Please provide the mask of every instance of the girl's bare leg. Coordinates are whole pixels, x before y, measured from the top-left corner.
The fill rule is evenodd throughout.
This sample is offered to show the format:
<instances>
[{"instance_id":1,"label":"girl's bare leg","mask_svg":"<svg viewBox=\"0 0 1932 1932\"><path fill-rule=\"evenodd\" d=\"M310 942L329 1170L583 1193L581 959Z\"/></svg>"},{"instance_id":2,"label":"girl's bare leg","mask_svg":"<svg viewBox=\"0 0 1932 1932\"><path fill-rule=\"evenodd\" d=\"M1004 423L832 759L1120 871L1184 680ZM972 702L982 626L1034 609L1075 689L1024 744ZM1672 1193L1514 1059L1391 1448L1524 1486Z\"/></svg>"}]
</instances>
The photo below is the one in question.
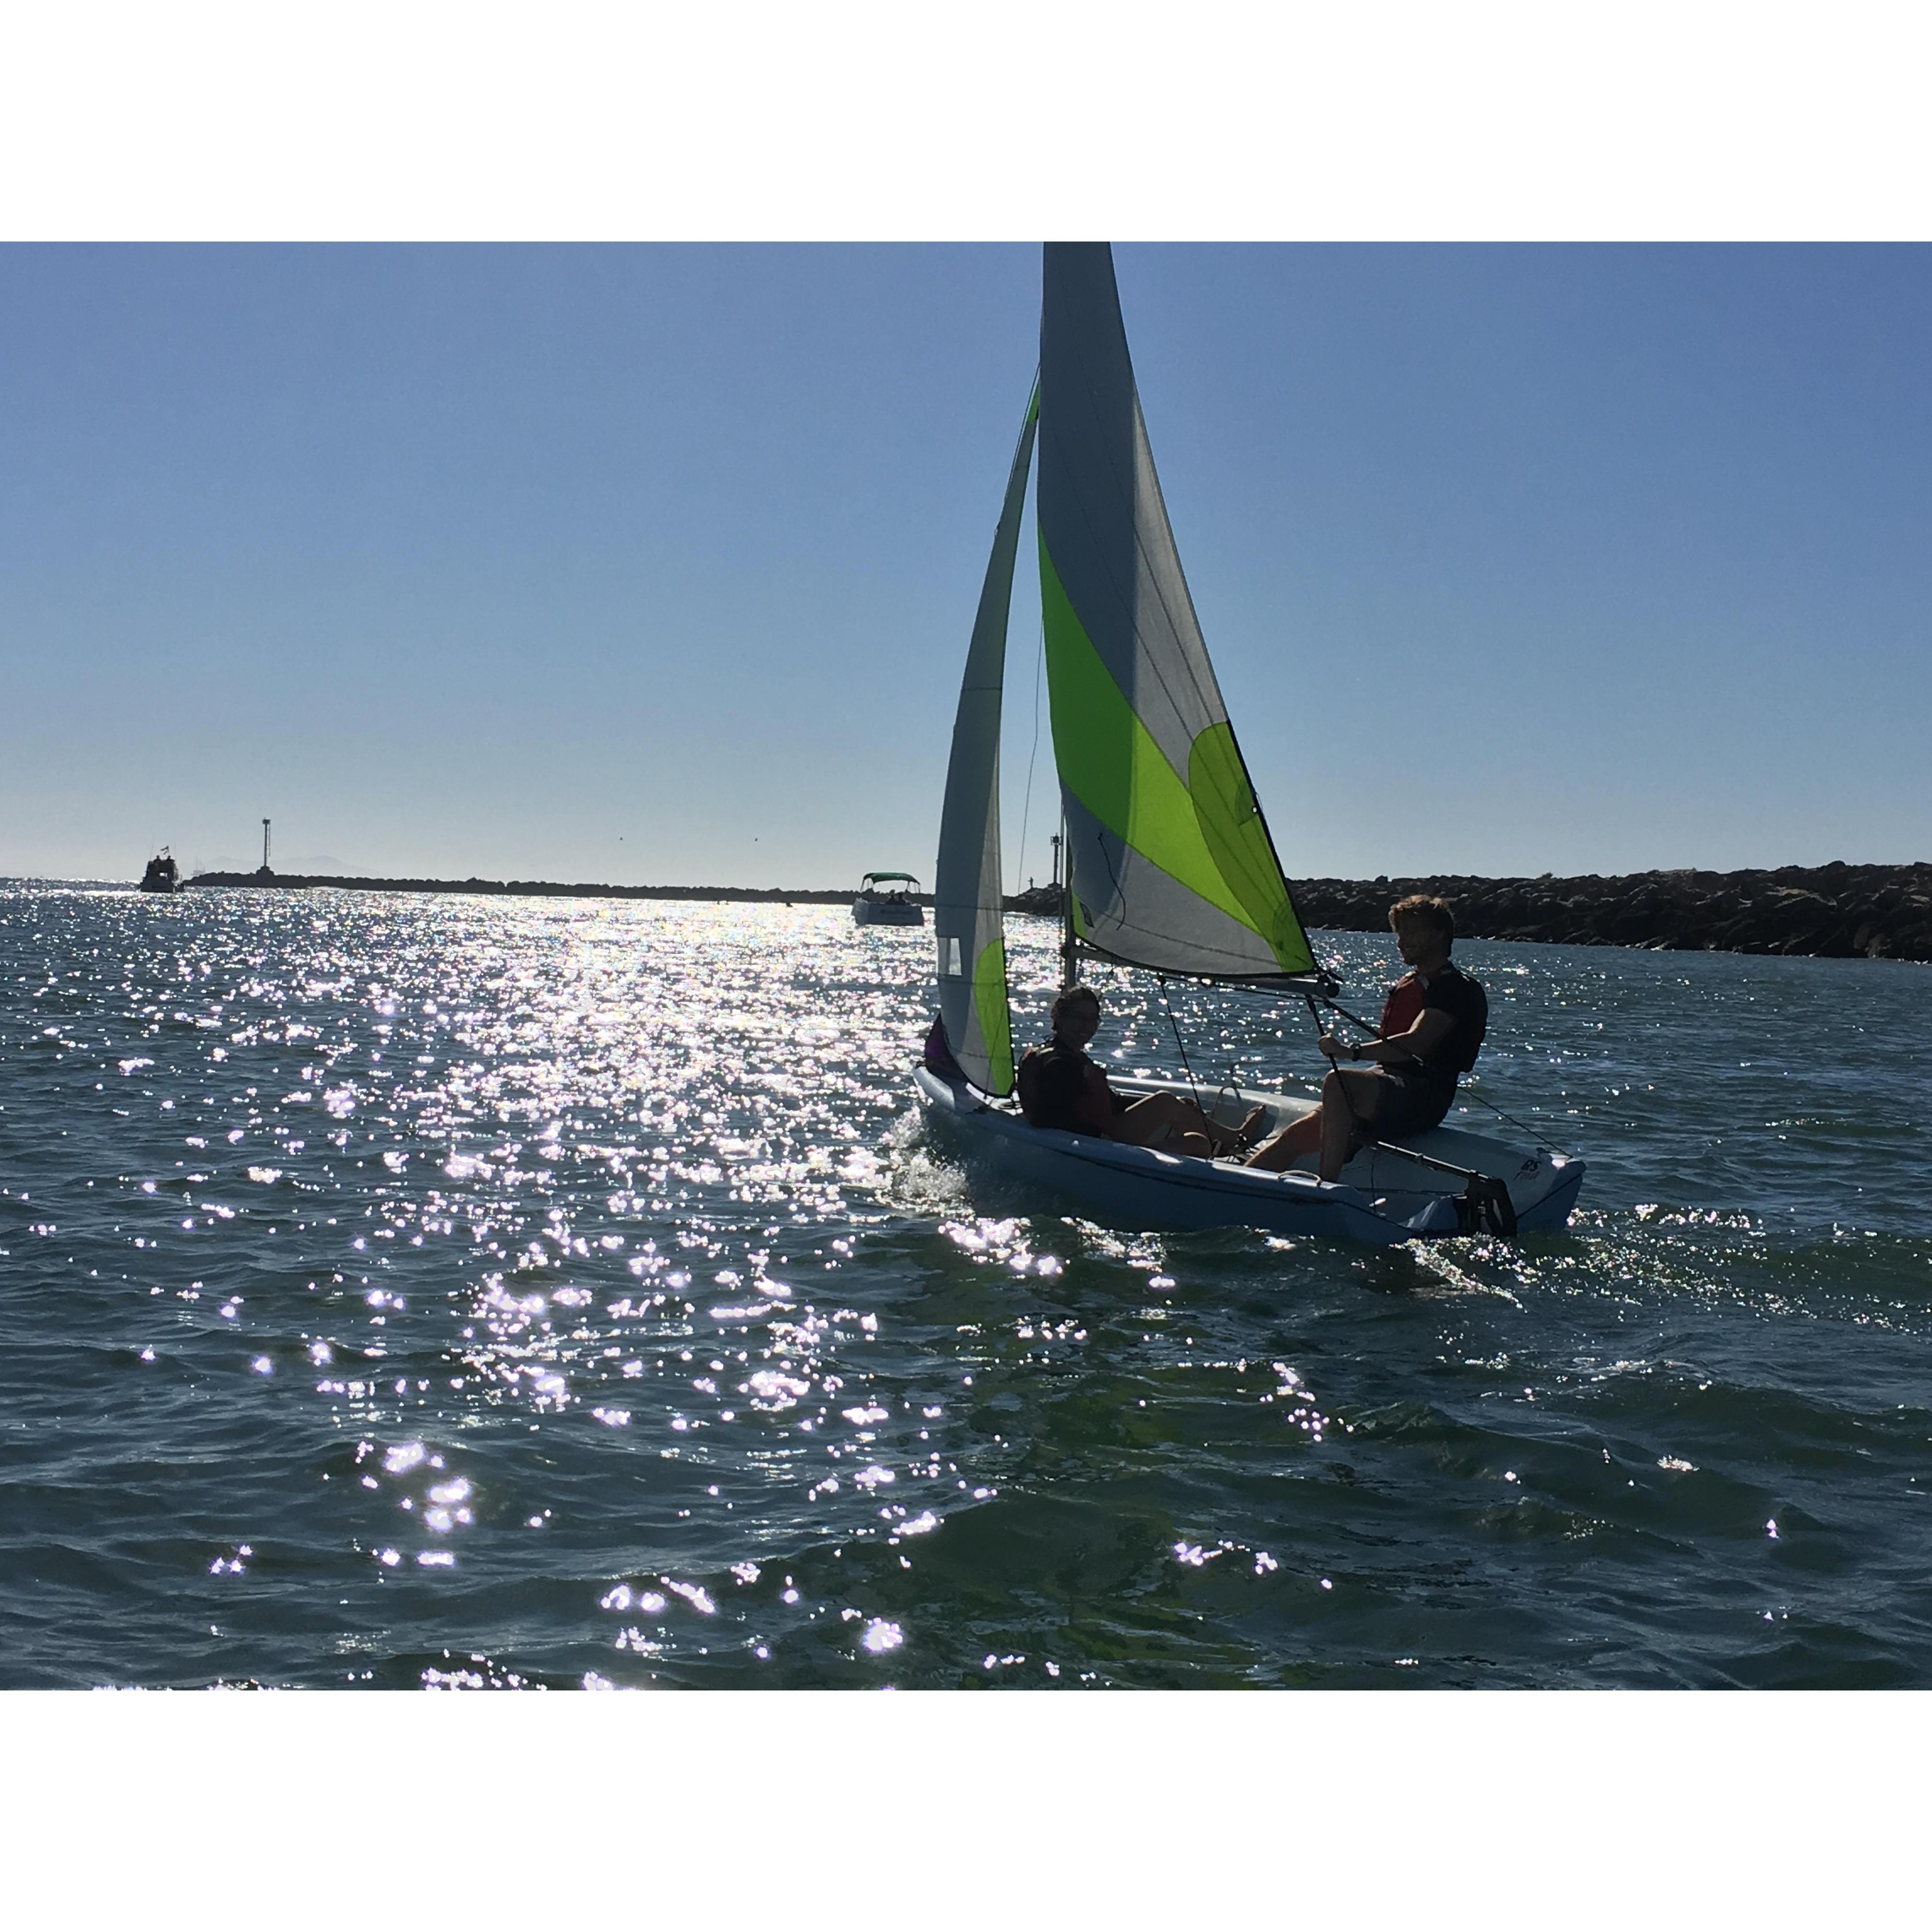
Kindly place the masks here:
<instances>
[{"instance_id":1,"label":"girl's bare leg","mask_svg":"<svg viewBox=\"0 0 1932 1932\"><path fill-rule=\"evenodd\" d=\"M1172 1094L1154 1094L1132 1102L1115 1122L1114 1138L1134 1144L1165 1146L1170 1150L1206 1159L1234 1150L1266 1115L1261 1108L1252 1108L1238 1129L1230 1129L1212 1120L1196 1104ZM1162 1130L1168 1130L1168 1138L1162 1138Z\"/></svg>"}]
</instances>

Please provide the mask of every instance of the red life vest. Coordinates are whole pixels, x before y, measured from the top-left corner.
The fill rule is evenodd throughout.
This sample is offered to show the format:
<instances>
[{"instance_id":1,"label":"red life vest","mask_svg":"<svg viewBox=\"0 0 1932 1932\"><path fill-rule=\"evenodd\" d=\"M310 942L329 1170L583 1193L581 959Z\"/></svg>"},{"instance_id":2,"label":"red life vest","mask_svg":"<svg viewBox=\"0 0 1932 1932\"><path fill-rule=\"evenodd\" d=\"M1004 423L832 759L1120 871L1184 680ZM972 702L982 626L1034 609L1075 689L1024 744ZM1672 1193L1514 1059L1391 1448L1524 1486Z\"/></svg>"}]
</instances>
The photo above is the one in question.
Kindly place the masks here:
<instances>
[{"instance_id":1,"label":"red life vest","mask_svg":"<svg viewBox=\"0 0 1932 1932\"><path fill-rule=\"evenodd\" d=\"M1447 963L1426 989L1413 973L1406 976L1390 991L1382 1016L1381 1035L1385 1040L1407 1033L1428 1005L1430 989L1437 990L1436 1008L1450 1013L1456 1024L1425 1060L1412 1056L1393 1064L1394 1070L1425 1072L1434 1077L1450 1078L1472 1070L1486 1031L1486 998L1480 985Z\"/></svg>"},{"instance_id":2,"label":"red life vest","mask_svg":"<svg viewBox=\"0 0 1932 1932\"><path fill-rule=\"evenodd\" d=\"M1390 989L1381 1016L1380 1036L1386 1040L1408 1032L1424 1009L1426 990L1413 973L1406 976Z\"/></svg>"}]
</instances>

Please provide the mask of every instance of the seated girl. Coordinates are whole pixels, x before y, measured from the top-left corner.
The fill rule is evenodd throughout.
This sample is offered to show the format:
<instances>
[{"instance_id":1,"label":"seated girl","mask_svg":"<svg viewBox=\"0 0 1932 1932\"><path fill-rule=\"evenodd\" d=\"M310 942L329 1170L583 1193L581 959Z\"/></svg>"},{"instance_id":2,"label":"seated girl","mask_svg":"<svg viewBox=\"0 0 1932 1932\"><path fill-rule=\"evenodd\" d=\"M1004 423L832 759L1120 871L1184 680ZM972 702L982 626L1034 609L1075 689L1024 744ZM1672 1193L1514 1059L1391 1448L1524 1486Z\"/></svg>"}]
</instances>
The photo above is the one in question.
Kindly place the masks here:
<instances>
[{"instance_id":1,"label":"seated girl","mask_svg":"<svg viewBox=\"0 0 1932 1932\"><path fill-rule=\"evenodd\" d=\"M1239 1153L1265 1116L1259 1107L1252 1110L1238 1130L1216 1124L1192 1102L1172 1094L1159 1093L1132 1100L1115 1094L1085 1050L1096 1031L1100 1016L1100 1000L1092 988L1080 984L1061 992L1052 1008L1051 1042L1028 1049L1018 1070L1017 1088L1022 1112L1030 1124L1204 1158L1227 1157Z\"/></svg>"}]
</instances>

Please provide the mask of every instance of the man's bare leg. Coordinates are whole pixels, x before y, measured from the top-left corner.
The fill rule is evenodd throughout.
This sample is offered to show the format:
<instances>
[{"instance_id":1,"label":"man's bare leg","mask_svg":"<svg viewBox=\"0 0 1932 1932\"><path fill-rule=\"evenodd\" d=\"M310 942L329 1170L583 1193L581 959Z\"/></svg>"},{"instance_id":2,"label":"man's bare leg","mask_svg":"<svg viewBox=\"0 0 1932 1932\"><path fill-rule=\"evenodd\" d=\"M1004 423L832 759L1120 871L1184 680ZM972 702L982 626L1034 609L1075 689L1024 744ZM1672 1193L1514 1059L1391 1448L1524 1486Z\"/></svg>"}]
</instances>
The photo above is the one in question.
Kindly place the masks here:
<instances>
[{"instance_id":1,"label":"man's bare leg","mask_svg":"<svg viewBox=\"0 0 1932 1932\"><path fill-rule=\"evenodd\" d=\"M1246 1165L1272 1172L1285 1172L1298 1159L1321 1148L1322 1139L1322 1109L1320 1106L1282 1129L1246 1156Z\"/></svg>"},{"instance_id":2,"label":"man's bare leg","mask_svg":"<svg viewBox=\"0 0 1932 1932\"><path fill-rule=\"evenodd\" d=\"M1331 1070L1324 1080L1322 1105L1282 1130L1248 1156L1246 1165L1273 1172L1286 1172L1299 1157L1319 1150L1318 1177L1326 1183L1336 1180L1348 1160L1352 1134L1358 1126L1372 1122L1376 1110L1375 1074L1358 1070Z\"/></svg>"},{"instance_id":3,"label":"man's bare leg","mask_svg":"<svg viewBox=\"0 0 1932 1932\"><path fill-rule=\"evenodd\" d=\"M1348 1161L1353 1133L1358 1129L1371 1131L1378 1112L1381 1074L1370 1071L1331 1068L1323 1083L1322 1150L1318 1170L1320 1180L1329 1184L1338 1180Z\"/></svg>"}]
</instances>

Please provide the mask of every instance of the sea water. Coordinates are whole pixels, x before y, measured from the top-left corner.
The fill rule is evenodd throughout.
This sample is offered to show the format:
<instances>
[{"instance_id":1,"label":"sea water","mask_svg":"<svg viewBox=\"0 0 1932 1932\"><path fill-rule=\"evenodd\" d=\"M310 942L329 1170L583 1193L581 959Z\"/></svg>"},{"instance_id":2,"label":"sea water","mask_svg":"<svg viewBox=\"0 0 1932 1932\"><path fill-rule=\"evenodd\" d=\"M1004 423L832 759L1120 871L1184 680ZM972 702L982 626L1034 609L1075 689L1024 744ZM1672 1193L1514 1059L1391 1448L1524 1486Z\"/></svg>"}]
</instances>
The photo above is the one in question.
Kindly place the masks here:
<instances>
[{"instance_id":1,"label":"sea water","mask_svg":"<svg viewBox=\"0 0 1932 1932\"><path fill-rule=\"evenodd\" d=\"M1460 1238L1383 1252L1240 1230L1178 1234L1093 1225L1065 1203L962 1168L920 1127L909 1076L931 1012L930 933L856 927L842 909L226 890L148 898L121 890L0 886L0 1682L9 1686L1903 1685L1932 1682L1932 1251L1924 968L1465 942L1457 957L1490 988L1492 1028L1463 1120L1556 1147L1589 1163L1571 1228L1516 1243ZM1306 1090L1322 1070L1298 1001L1150 983L1098 968L1108 1065ZM1010 922L1017 1034L1036 1037L1054 974L1051 928ZM1322 934L1361 1011L1397 970L1386 938Z\"/></svg>"}]
</instances>

